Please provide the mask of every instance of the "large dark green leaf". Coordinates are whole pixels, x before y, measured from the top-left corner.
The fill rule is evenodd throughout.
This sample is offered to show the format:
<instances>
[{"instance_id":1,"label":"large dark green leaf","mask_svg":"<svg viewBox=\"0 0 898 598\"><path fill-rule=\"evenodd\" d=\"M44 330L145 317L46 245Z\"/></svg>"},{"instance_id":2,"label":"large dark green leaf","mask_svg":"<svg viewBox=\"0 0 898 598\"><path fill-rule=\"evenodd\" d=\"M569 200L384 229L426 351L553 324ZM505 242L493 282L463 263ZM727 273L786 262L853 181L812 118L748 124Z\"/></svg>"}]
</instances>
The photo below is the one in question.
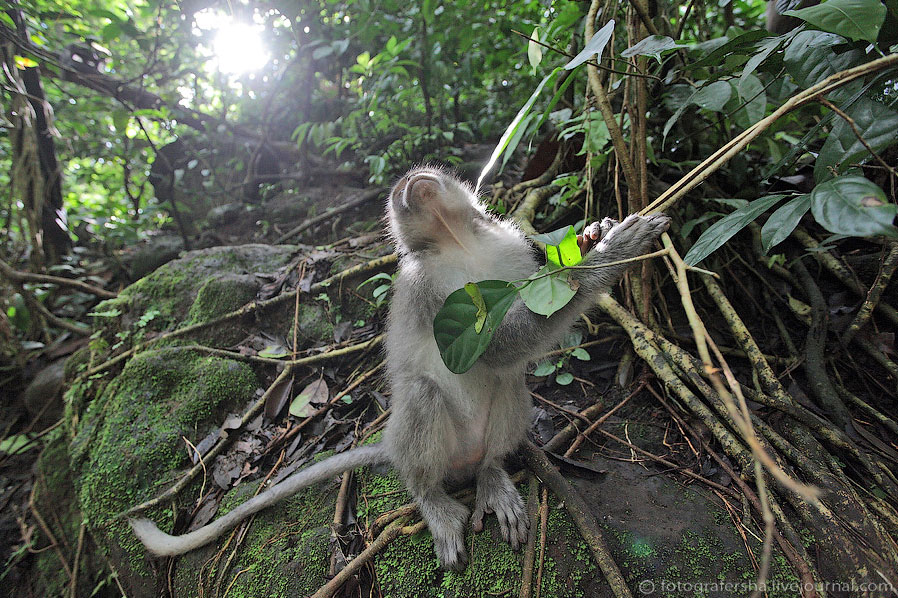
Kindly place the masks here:
<instances>
[{"instance_id":1,"label":"large dark green leaf","mask_svg":"<svg viewBox=\"0 0 898 598\"><path fill-rule=\"evenodd\" d=\"M753 29L727 40L722 44L714 46L712 50L697 61L692 62L687 66L691 70L706 66L718 66L724 62L724 58L731 54L749 55L753 53L755 43L764 38L772 35L763 29ZM704 44L699 47L705 47Z\"/></svg>"},{"instance_id":2,"label":"large dark green leaf","mask_svg":"<svg viewBox=\"0 0 898 598\"><path fill-rule=\"evenodd\" d=\"M550 273L556 268L552 265L548 264L533 275L528 283L520 289L520 295L526 306L535 313L548 317L569 303L576 293L576 289L571 287L570 276L570 271L561 271L554 274Z\"/></svg>"},{"instance_id":3,"label":"large dark green leaf","mask_svg":"<svg viewBox=\"0 0 898 598\"><path fill-rule=\"evenodd\" d=\"M518 291L515 287L506 281L494 280L486 280L475 284L479 293L478 303L482 302L479 308L471 294L472 289L459 289L449 295L434 320L433 327L435 339L444 363L449 370L458 375L469 370L486 349L494 333L512 304ZM486 317L482 318L485 307ZM481 316L478 324L478 312Z\"/></svg>"},{"instance_id":4,"label":"large dark green leaf","mask_svg":"<svg viewBox=\"0 0 898 598\"><path fill-rule=\"evenodd\" d=\"M775 211L768 219L762 228L761 235L762 243L765 254L773 247L788 237L798 224L802 217L810 208L810 194L805 194L792 199Z\"/></svg>"},{"instance_id":5,"label":"large dark green leaf","mask_svg":"<svg viewBox=\"0 0 898 598\"><path fill-rule=\"evenodd\" d=\"M746 128L762 119L766 113L767 99L763 84L755 75L749 75L740 79L738 84L734 84L739 100L743 105L736 114L737 119L739 119L742 126Z\"/></svg>"},{"instance_id":6,"label":"large dark green leaf","mask_svg":"<svg viewBox=\"0 0 898 598\"><path fill-rule=\"evenodd\" d=\"M886 15L886 6L879 0L828 0L820 4L799 10L784 11L784 15L797 17L822 30L842 35L854 40L863 40L875 42Z\"/></svg>"},{"instance_id":7,"label":"large dark green leaf","mask_svg":"<svg viewBox=\"0 0 898 598\"><path fill-rule=\"evenodd\" d=\"M785 69L798 85L804 88L810 87L827 77L837 72L860 64L864 59L863 55L858 49L837 54L832 50L833 46L845 43L845 38L831 33L816 31L800 31L785 48L783 55Z\"/></svg>"},{"instance_id":8,"label":"large dark green leaf","mask_svg":"<svg viewBox=\"0 0 898 598\"><path fill-rule=\"evenodd\" d=\"M744 66L742 72L741 79L745 79L750 75L772 54L774 50L778 49L786 36L765 39L757 44L757 50L753 53Z\"/></svg>"},{"instance_id":9,"label":"large dark green leaf","mask_svg":"<svg viewBox=\"0 0 898 598\"><path fill-rule=\"evenodd\" d=\"M837 118L819 153L815 165L814 175L817 182L823 182L842 172L870 155L869 150L860 140L852 127L841 117ZM898 112L877 101L861 96L849 107L843 109L853 120L863 138L874 151L878 151L898 141Z\"/></svg>"},{"instance_id":10,"label":"large dark green leaf","mask_svg":"<svg viewBox=\"0 0 898 598\"><path fill-rule=\"evenodd\" d=\"M727 81L715 81L696 90L685 102L680 105L666 123L663 130L663 136L665 139L670 130L683 113L689 106L694 104L704 109L718 112L722 111L732 94L732 87Z\"/></svg>"},{"instance_id":11,"label":"large dark green leaf","mask_svg":"<svg viewBox=\"0 0 898 598\"><path fill-rule=\"evenodd\" d=\"M690 101L701 108L713 111L722 111L726 103L731 98L732 90L730 84L725 81L715 81L699 89L692 97Z\"/></svg>"},{"instance_id":12,"label":"large dark green leaf","mask_svg":"<svg viewBox=\"0 0 898 598\"><path fill-rule=\"evenodd\" d=\"M684 261L690 265L695 265L725 243L733 236L753 221L761 214L774 205L784 197L783 195L772 195L757 199L733 212L708 228L700 237L684 257Z\"/></svg>"},{"instance_id":13,"label":"large dark green leaf","mask_svg":"<svg viewBox=\"0 0 898 598\"><path fill-rule=\"evenodd\" d=\"M810 194L812 213L819 224L833 233L864 237L868 236L883 235L898 238L898 229L892 223L898 211L898 206L887 202L885 193L875 184L863 177L857 176L843 176L817 186Z\"/></svg>"}]
</instances>

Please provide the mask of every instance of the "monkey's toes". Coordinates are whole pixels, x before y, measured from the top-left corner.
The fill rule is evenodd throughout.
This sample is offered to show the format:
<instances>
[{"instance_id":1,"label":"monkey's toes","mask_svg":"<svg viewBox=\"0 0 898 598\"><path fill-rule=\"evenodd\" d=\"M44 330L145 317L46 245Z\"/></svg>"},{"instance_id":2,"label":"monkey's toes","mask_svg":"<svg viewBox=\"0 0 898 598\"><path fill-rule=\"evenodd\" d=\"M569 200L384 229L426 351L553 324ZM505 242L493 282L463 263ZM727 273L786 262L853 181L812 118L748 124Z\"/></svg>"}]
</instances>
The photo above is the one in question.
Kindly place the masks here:
<instances>
[{"instance_id":1,"label":"monkey's toes","mask_svg":"<svg viewBox=\"0 0 898 598\"><path fill-rule=\"evenodd\" d=\"M467 565L468 559L463 540L463 535L459 534L454 534L447 537L435 538L435 551L441 566L444 570L462 571Z\"/></svg>"},{"instance_id":2,"label":"monkey's toes","mask_svg":"<svg viewBox=\"0 0 898 598\"><path fill-rule=\"evenodd\" d=\"M522 545L526 543L528 535L529 521L523 504L519 496L515 495L515 499L505 503L500 507L495 509L497 517L499 521L502 534L504 540L509 543L514 550L519 550Z\"/></svg>"}]
</instances>

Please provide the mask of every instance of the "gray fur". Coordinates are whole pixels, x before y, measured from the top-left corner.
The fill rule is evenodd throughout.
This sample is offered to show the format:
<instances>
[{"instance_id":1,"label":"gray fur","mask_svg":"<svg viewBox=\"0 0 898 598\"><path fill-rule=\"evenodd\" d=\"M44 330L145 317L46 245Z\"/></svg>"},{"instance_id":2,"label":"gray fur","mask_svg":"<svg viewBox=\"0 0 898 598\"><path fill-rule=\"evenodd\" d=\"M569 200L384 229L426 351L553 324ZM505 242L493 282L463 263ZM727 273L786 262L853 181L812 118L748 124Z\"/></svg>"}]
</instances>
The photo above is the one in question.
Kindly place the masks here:
<instances>
[{"instance_id":1,"label":"gray fur","mask_svg":"<svg viewBox=\"0 0 898 598\"><path fill-rule=\"evenodd\" d=\"M502 466L504 458L524 440L530 416L530 400L525 384L526 364L558 343L579 313L590 306L597 293L609 290L625 271L626 265L572 272L580 287L573 301L548 319L529 311L519 298L512 305L483 356L466 374L454 375L443 364L433 336L433 320L448 295L466 283L489 279L514 280L526 278L539 267L533 247L514 224L488 214L469 186L441 170L425 167L411 170L392 190L387 207L388 226L400 257L386 333L387 377L392 390L391 415L381 445L350 450L299 472L205 527L177 538L163 533L148 519L130 521L135 532L154 555L182 554L210 541L251 514L311 484L355 467L389 460L403 478L433 536L437 555L444 568L459 569L465 567L464 528L468 518L478 532L485 514L496 513L503 538L517 549L527 541L529 523L521 498ZM669 223L664 215L645 217L632 215L619 224L609 219L590 226L587 232L596 243L582 264L593 265L635 257L646 252ZM445 491L445 482L476 478L476 496L473 514Z\"/></svg>"},{"instance_id":2,"label":"gray fur","mask_svg":"<svg viewBox=\"0 0 898 598\"><path fill-rule=\"evenodd\" d=\"M445 568L462 568L466 562L462 521L469 511L446 494L444 481L472 476L477 479L477 495L471 522L480 530L484 513L496 512L503 537L516 549L527 541L528 522L522 500L502 467L503 458L523 441L529 421L530 401L525 384L526 364L558 343L576 318L603 291L609 290L627 268L626 264L593 270L573 270L573 277L581 284L573 302L549 318L532 313L518 298L495 333L485 353L469 371L459 376L446 370L433 337L433 320L448 295L468 282L489 279L512 280L526 278L539 267L530 243L515 225L488 215L469 188L441 170L425 167L411 171L394 187L387 210L400 258L386 335L387 373L392 389L392 412L384 438L391 461L406 482L431 530L439 560ZM620 224L608 219L588 231L598 243L582 264L593 265L635 257L646 252L669 223L665 216L642 217L633 215Z\"/></svg>"}]
</instances>

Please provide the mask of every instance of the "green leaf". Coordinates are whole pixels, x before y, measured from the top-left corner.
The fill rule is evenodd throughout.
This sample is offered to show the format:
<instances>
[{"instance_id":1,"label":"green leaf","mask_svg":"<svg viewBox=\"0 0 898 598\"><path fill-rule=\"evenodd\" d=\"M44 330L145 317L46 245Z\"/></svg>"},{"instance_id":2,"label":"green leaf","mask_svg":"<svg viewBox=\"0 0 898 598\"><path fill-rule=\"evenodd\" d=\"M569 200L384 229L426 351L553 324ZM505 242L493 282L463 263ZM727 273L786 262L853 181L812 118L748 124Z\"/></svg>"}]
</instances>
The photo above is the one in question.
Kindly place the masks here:
<instances>
[{"instance_id":1,"label":"green leaf","mask_svg":"<svg viewBox=\"0 0 898 598\"><path fill-rule=\"evenodd\" d=\"M810 194L812 213L819 224L831 232L841 234L863 237L881 235L898 238L898 229L892 223L898 211L898 205L887 203L885 193L875 184L861 176L847 176L837 178L817 186Z\"/></svg>"},{"instance_id":2,"label":"green leaf","mask_svg":"<svg viewBox=\"0 0 898 598\"><path fill-rule=\"evenodd\" d=\"M553 265L546 264L530 277L529 282L520 289L520 295L526 306L535 313L548 317L569 303L576 293L576 288L571 288L570 273L566 271L551 273L555 269Z\"/></svg>"},{"instance_id":3,"label":"green leaf","mask_svg":"<svg viewBox=\"0 0 898 598\"><path fill-rule=\"evenodd\" d=\"M12 29L16 29L15 23L9 15L4 11L0 11L0 21L2 21L6 24Z\"/></svg>"},{"instance_id":4,"label":"green leaf","mask_svg":"<svg viewBox=\"0 0 898 598\"><path fill-rule=\"evenodd\" d=\"M577 240L577 236L572 225L567 227L547 233L530 236L533 240L545 244L546 256L548 261L558 267L575 265L582 261L582 257Z\"/></svg>"},{"instance_id":5,"label":"green leaf","mask_svg":"<svg viewBox=\"0 0 898 598\"><path fill-rule=\"evenodd\" d=\"M545 233L529 235L529 238L536 242L549 246L550 245L554 245L556 246L560 244L568 234L573 227L569 226L568 227L564 227Z\"/></svg>"},{"instance_id":6,"label":"green leaf","mask_svg":"<svg viewBox=\"0 0 898 598\"><path fill-rule=\"evenodd\" d=\"M126 132L128 124L130 120L130 113L126 110L115 110L112 115L114 127L118 133L124 135Z\"/></svg>"},{"instance_id":7,"label":"green leaf","mask_svg":"<svg viewBox=\"0 0 898 598\"><path fill-rule=\"evenodd\" d=\"M695 265L721 246L765 211L781 200L785 195L772 195L757 199L731 213L707 229L700 237L684 257L684 261L689 265Z\"/></svg>"},{"instance_id":8,"label":"green leaf","mask_svg":"<svg viewBox=\"0 0 898 598\"><path fill-rule=\"evenodd\" d=\"M478 190L486 175L492 168L499 157L507 147L510 140L515 133L524 118L528 114L545 85L553 79L562 70L561 67L556 67L553 71L546 76L538 85L525 104L518 112L503 134L478 178L476 187Z\"/></svg>"},{"instance_id":9,"label":"green leaf","mask_svg":"<svg viewBox=\"0 0 898 598\"><path fill-rule=\"evenodd\" d=\"M831 33L807 30L798 32L793 39L785 48L783 54L784 67L798 85L804 88L810 87L833 74L861 63L864 59L863 54L857 50L835 53L831 47L846 43L845 38Z\"/></svg>"},{"instance_id":10,"label":"green leaf","mask_svg":"<svg viewBox=\"0 0 898 598\"><path fill-rule=\"evenodd\" d=\"M767 38L759 43L757 49L752 55L743 67L741 78L743 80L753 73L757 68L762 63L772 54L774 50L778 49L783 42L782 37Z\"/></svg>"},{"instance_id":11,"label":"green leaf","mask_svg":"<svg viewBox=\"0 0 898 598\"><path fill-rule=\"evenodd\" d=\"M866 146L861 142L854 130L843 118L839 116L826 138L815 163L814 175L817 182L821 183L844 171L869 157L870 153ZM843 106L842 110L851 117L858 129L860 135L873 150L877 152L895 143L898 126L898 112L879 102L861 95L851 106Z\"/></svg>"},{"instance_id":12,"label":"green leaf","mask_svg":"<svg viewBox=\"0 0 898 598\"><path fill-rule=\"evenodd\" d=\"M282 345L276 344L268 344L263 350L258 353L258 357L277 359L289 355L289 351Z\"/></svg>"},{"instance_id":13,"label":"green leaf","mask_svg":"<svg viewBox=\"0 0 898 598\"><path fill-rule=\"evenodd\" d=\"M792 199L775 211L768 219L761 231L761 237L764 253L768 253L770 249L786 239L796 227L804 214L810 209L811 201L809 194L805 194Z\"/></svg>"},{"instance_id":14,"label":"green leaf","mask_svg":"<svg viewBox=\"0 0 898 598\"><path fill-rule=\"evenodd\" d=\"M555 106L564 94L567 88L573 81L577 80L576 73L571 73L558 88L555 94L546 107L540 119L533 130L538 131L542 125L550 116Z\"/></svg>"},{"instance_id":15,"label":"green leaf","mask_svg":"<svg viewBox=\"0 0 898 598\"><path fill-rule=\"evenodd\" d=\"M694 70L700 67L711 66L717 67L724 64L724 60L729 54L747 55L752 54L756 42L772 35L763 29L753 29L737 35L731 39L727 37L722 38L723 43L719 43L722 39L711 40L699 45L698 49L710 48L710 52L698 60L691 62L688 66L689 70Z\"/></svg>"},{"instance_id":16,"label":"green leaf","mask_svg":"<svg viewBox=\"0 0 898 598\"><path fill-rule=\"evenodd\" d=\"M562 67L567 70L571 70L591 59L595 55L597 61L601 61L601 56L613 33L615 21L612 19L596 33L592 37L581 52Z\"/></svg>"},{"instance_id":17,"label":"green leaf","mask_svg":"<svg viewBox=\"0 0 898 598\"><path fill-rule=\"evenodd\" d=\"M540 41L539 36L539 27L535 27L528 43L528 59L531 66L535 69L541 61L543 56L542 47L538 42Z\"/></svg>"},{"instance_id":18,"label":"green leaf","mask_svg":"<svg viewBox=\"0 0 898 598\"><path fill-rule=\"evenodd\" d=\"M606 123L600 113L596 112L591 112L588 119L584 124L586 135L586 149L595 154L601 153L610 140L611 136Z\"/></svg>"},{"instance_id":19,"label":"green leaf","mask_svg":"<svg viewBox=\"0 0 898 598\"><path fill-rule=\"evenodd\" d=\"M591 357L589 353L582 347L578 347L571 352L571 355L577 359L583 361L590 361Z\"/></svg>"},{"instance_id":20,"label":"green leaf","mask_svg":"<svg viewBox=\"0 0 898 598\"><path fill-rule=\"evenodd\" d=\"M745 105L739 110L746 118L747 122L743 123L746 127L759 121L763 118L766 111L767 101L763 83L754 75L749 75L740 80L736 88L739 98Z\"/></svg>"},{"instance_id":21,"label":"green leaf","mask_svg":"<svg viewBox=\"0 0 898 598\"><path fill-rule=\"evenodd\" d=\"M690 105L695 104L702 108L718 112L722 111L727 102L730 98L732 93L732 89L729 83L725 81L716 81L693 92L675 111L665 124L663 131L663 138L666 138L672 127Z\"/></svg>"},{"instance_id":22,"label":"green leaf","mask_svg":"<svg viewBox=\"0 0 898 598\"><path fill-rule=\"evenodd\" d=\"M687 45L678 43L668 36L654 35L645 38L621 53L621 57L628 58L632 56L641 55L654 57L660 63L661 61L661 54L667 51L679 48L687 47Z\"/></svg>"},{"instance_id":23,"label":"green leaf","mask_svg":"<svg viewBox=\"0 0 898 598\"><path fill-rule=\"evenodd\" d=\"M562 385L568 385L573 382L574 378L572 374L568 372L562 372L557 375L555 380L557 384Z\"/></svg>"},{"instance_id":24,"label":"green leaf","mask_svg":"<svg viewBox=\"0 0 898 598\"><path fill-rule=\"evenodd\" d=\"M518 290L508 282L497 280L487 280L476 283L486 307L486 322L479 333L476 329L478 309L467 289L458 289L449 295L434 320L433 328L435 339L444 363L452 373L460 374L469 370L486 349L492 337L514 300Z\"/></svg>"},{"instance_id":25,"label":"green leaf","mask_svg":"<svg viewBox=\"0 0 898 598\"><path fill-rule=\"evenodd\" d=\"M514 154L514 152L524 135L530 127L530 125L537 116L535 113L529 113L522 121L512 137L509 141L505 151L504 152L500 170L503 170L509 160Z\"/></svg>"},{"instance_id":26,"label":"green leaf","mask_svg":"<svg viewBox=\"0 0 898 598\"><path fill-rule=\"evenodd\" d=\"M26 452L28 450L38 448L39 445L35 442L26 434L16 434L3 439L0 443L0 452L9 455L14 455Z\"/></svg>"},{"instance_id":27,"label":"green leaf","mask_svg":"<svg viewBox=\"0 0 898 598\"><path fill-rule=\"evenodd\" d=\"M725 105L732 95L732 89L729 83L725 81L715 81L699 89L692 97L690 101L701 108L717 112L722 111Z\"/></svg>"},{"instance_id":28,"label":"green leaf","mask_svg":"<svg viewBox=\"0 0 898 598\"><path fill-rule=\"evenodd\" d=\"M358 285L356 289L360 289L367 284L377 281L382 280L388 283L392 283L392 278L389 274L381 272L370 277Z\"/></svg>"},{"instance_id":29,"label":"green leaf","mask_svg":"<svg viewBox=\"0 0 898 598\"><path fill-rule=\"evenodd\" d=\"M820 4L803 9L786 11L782 14L801 19L821 30L846 36L853 40L864 40L875 43L886 15L886 6L879 0L828 0Z\"/></svg>"},{"instance_id":30,"label":"green leaf","mask_svg":"<svg viewBox=\"0 0 898 598\"><path fill-rule=\"evenodd\" d=\"M546 376L551 374L556 370L556 366L553 362L549 361L545 361L537 365L536 369L534 370L533 375L538 376Z\"/></svg>"}]
</instances>

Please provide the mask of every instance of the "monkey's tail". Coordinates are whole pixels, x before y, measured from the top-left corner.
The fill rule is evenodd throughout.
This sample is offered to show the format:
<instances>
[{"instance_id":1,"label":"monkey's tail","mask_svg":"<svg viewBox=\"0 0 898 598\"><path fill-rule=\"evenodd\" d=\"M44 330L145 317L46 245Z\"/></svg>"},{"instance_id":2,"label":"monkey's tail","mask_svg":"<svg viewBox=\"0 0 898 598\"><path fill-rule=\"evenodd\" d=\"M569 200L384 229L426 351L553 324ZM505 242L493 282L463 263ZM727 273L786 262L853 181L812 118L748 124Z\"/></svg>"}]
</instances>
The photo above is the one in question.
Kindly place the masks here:
<instances>
[{"instance_id":1,"label":"monkey's tail","mask_svg":"<svg viewBox=\"0 0 898 598\"><path fill-rule=\"evenodd\" d=\"M364 466L388 461L388 457L382 443L356 448L328 458L295 473L273 487L259 495L252 498L222 517L203 527L183 535L175 536L164 533L151 520L144 518L128 520L134 532L152 554L159 556L171 556L186 553L213 540L252 514L289 496L308 486L329 478L342 472L355 469Z\"/></svg>"}]
</instances>

